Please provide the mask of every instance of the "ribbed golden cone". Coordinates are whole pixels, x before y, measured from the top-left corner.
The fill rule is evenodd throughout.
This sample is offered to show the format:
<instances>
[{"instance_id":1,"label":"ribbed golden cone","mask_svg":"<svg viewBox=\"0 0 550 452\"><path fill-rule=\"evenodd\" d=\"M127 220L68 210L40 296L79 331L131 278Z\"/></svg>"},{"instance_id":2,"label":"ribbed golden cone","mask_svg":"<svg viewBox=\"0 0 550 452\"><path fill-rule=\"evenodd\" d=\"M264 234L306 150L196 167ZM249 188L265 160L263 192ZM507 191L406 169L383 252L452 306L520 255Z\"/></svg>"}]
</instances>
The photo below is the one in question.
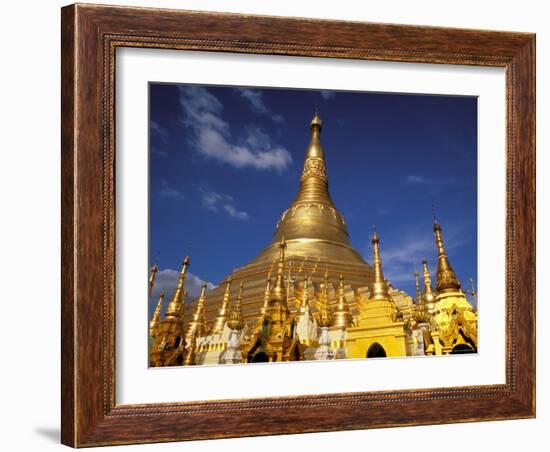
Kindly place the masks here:
<instances>
[{"instance_id":1,"label":"ribbed golden cone","mask_svg":"<svg viewBox=\"0 0 550 452\"><path fill-rule=\"evenodd\" d=\"M441 230L441 226L436 220L434 223L434 232L436 244L438 251L438 262L436 276L436 288L437 292L454 291L460 290L461 285L449 261L445 250Z\"/></svg>"}]
</instances>

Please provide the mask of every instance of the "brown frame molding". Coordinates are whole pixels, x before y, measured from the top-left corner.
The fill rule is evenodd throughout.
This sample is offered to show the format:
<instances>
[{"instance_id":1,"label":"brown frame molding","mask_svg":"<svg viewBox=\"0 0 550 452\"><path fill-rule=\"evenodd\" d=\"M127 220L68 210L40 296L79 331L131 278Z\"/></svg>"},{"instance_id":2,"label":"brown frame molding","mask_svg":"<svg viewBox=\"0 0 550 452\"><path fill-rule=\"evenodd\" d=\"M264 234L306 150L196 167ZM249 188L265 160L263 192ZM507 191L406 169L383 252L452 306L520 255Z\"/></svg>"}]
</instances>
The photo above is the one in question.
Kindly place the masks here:
<instances>
[{"instance_id":1,"label":"brown frame molding","mask_svg":"<svg viewBox=\"0 0 550 452\"><path fill-rule=\"evenodd\" d=\"M355 429L535 417L535 34L259 16L76 4L62 8L62 347L62 443L75 447ZM375 392L203 402L116 406L114 381L115 275L114 73L116 48L124 46L395 61L504 67L506 71L507 134L506 147L506 384L500 385Z\"/></svg>"}]
</instances>

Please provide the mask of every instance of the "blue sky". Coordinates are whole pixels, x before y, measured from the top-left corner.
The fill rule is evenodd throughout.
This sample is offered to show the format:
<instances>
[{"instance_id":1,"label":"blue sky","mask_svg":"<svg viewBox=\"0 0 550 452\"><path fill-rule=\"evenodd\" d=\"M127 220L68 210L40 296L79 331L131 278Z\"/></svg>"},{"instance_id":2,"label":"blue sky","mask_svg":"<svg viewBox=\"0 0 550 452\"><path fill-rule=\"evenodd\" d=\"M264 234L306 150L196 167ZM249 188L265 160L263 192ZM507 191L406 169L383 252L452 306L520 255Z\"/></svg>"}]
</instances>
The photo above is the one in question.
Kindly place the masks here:
<instances>
[{"instance_id":1,"label":"blue sky","mask_svg":"<svg viewBox=\"0 0 550 452\"><path fill-rule=\"evenodd\" d=\"M368 262L372 262L371 237L373 223L379 233L385 276L397 287L414 294L413 266L427 256L433 276L436 265L432 205L441 224L448 254L461 282L467 287L471 276L477 281L477 98L468 97L283 89L267 89L150 83L150 265L157 261L161 270L155 294L162 290L171 295L183 257L189 253L191 261L189 281L190 295L195 295L202 281L218 284L233 268L246 264L270 242L278 219L296 194L309 135L309 123L317 107L323 122L322 136L332 198L346 219L353 244Z\"/></svg>"}]
</instances>

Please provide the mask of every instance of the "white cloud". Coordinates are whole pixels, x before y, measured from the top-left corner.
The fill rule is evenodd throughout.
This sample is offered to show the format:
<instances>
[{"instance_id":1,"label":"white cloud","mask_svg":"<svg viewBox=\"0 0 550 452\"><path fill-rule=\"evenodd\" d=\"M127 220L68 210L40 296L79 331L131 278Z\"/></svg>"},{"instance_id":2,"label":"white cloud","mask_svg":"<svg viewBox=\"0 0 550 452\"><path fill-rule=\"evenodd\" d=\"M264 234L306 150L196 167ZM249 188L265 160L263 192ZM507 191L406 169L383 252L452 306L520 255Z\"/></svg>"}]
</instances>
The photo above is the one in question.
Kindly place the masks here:
<instances>
[{"instance_id":1,"label":"white cloud","mask_svg":"<svg viewBox=\"0 0 550 452\"><path fill-rule=\"evenodd\" d=\"M203 192L202 201L203 207L204 207L208 210L216 212L217 210L218 212L218 206L219 202L223 200L225 198L223 196L215 192L209 191L207 192Z\"/></svg>"},{"instance_id":2,"label":"white cloud","mask_svg":"<svg viewBox=\"0 0 550 452\"><path fill-rule=\"evenodd\" d=\"M183 193L180 190L170 186L166 181L162 181L161 185L161 189L159 190L159 194L164 197L172 198L176 198L183 199L184 197Z\"/></svg>"},{"instance_id":3,"label":"white cloud","mask_svg":"<svg viewBox=\"0 0 550 452\"><path fill-rule=\"evenodd\" d=\"M167 152L154 146L151 146L151 154L156 156L163 157L167 156L168 154Z\"/></svg>"},{"instance_id":4,"label":"white cloud","mask_svg":"<svg viewBox=\"0 0 550 452\"><path fill-rule=\"evenodd\" d=\"M258 113L265 114L270 112L265 105L263 101L262 91L244 88L237 88L238 91L242 97L246 99L249 103L253 111Z\"/></svg>"},{"instance_id":5,"label":"white cloud","mask_svg":"<svg viewBox=\"0 0 550 452\"><path fill-rule=\"evenodd\" d=\"M433 185L445 185L454 184L457 180L454 178L447 178L443 179L431 178L427 178L421 175L407 175L406 182L410 184Z\"/></svg>"},{"instance_id":6,"label":"white cloud","mask_svg":"<svg viewBox=\"0 0 550 452\"><path fill-rule=\"evenodd\" d=\"M336 94L334 91L328 91L324 90L320 92L321 96L324 100L328 100L334 98Z\"/></svg>"},{"instance_id":7,"label":"white cloud","mask_svg":"<svg viewBox=\"0 0 550 452\"><path fill-rule=\"evenodd\" d=\"M259 127L252 125L246 126L246 135L244 139L245 144L253 148L262 148L271 147L270 139L268 134L264 130Z\"/></svg>"},{"instance_id":8,"label":"white cloud","mask_svg":"<svg viewBox=\"0 0 550 452\"><path fill-rule=\"evenodd\" d=\"M239 141L232 137L229 124L221 118L223 107L220 101L205 88L193 86L184 86L179 88L180 94L180 101L183 111L183 122L193 133L193 143L197 152L205 156L231 165L236 168L250 167L262 170L276 169L281 170L289 166L292 161L291 154L284 147L271 144L270 140L264 140L261 147L251 146L248 135Z\"/></svg>"},{"instance_id":9,"label":"white cloud","mask_svg":"<svg viewBox=\"0 0 550 452\"><path fill-rule=\"evenodd\" d=\"M164 143L167 143L169 138L169 133L167 129L156 122L152 120L151 120L149 124L150 130L151 135L159 137Z\"/></svg>"},{"instance_id":10,"label":"white cloud","mask_svg":"<svg viewBox=\"0 0 550 452\"><path fill-rule=\"evenodd\" d=\"M261 91L253 89L247 88L238 88L236 89L240 94L241 96L247 100L253 112L265 115L270 117L274 122L279 123L284 123L284 119L281 115L272 113L265 104L263 99L263 95Z\"/></svg>"},{"instance_id":11,"label":"white cloud","mask_svg":"<svg viewBox=\"0 0 550 452\"><path fill-rule=\"evenodd\" d=\"M221 208L229 217L246 222L249 218L249 214L247 212L238 210L235 206L234 200L232 196L227 195L208 190L202 190L202 204L204 208L213 212L218 212Z\"/></svg>"},{"instance_id":12,"label":"white cloud","mask_svg":"<svg viewBox=\"0 0 550 452\"><path fill-rule=\"evenodd\" d=\"M244 220L244 221L248 220L249 216L247 212L242 211L238 211L233 205L229 204L224 204L224 209L230 217L240 220Z\"/></svg>"},{"instance_id":13,"label":"white cloud","mask_svg":"<svg viewBox=\"0 0 550 452\"><path fill-rule=\"evenodd\" d=\"M414 239L406 240L402 243L396 246L390 247L385 250L381 248L381 255L387 267L388 266L399 264L405 264L411 267L414 262L419 262L424 256L433 254L435 245L433 240L430 236Z\"/></svg>"}]
</instances>

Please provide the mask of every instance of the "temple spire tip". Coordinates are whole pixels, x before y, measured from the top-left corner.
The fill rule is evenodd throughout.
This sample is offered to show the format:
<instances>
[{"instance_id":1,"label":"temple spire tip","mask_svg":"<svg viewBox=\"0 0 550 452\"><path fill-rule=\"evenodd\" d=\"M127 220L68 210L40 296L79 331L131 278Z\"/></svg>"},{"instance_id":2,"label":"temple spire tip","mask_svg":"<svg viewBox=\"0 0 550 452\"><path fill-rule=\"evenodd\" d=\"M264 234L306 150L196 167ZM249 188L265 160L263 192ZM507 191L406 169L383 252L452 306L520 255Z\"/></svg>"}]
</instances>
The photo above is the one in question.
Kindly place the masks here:
<instances>
[{"instance_id":1,"label":"temple spire tip","mask_svg":"<svg viewBox=\"0 0 550 452\"><path fill-rule=\"evenodd\" d=\"M322 127L322 121L319 114L319 110L318 107L316 107L314 113L314 115L311 121L310 126L313 130L314 127L318 127L319 129L319 131Z\"/></svg>"}]
</instances>

